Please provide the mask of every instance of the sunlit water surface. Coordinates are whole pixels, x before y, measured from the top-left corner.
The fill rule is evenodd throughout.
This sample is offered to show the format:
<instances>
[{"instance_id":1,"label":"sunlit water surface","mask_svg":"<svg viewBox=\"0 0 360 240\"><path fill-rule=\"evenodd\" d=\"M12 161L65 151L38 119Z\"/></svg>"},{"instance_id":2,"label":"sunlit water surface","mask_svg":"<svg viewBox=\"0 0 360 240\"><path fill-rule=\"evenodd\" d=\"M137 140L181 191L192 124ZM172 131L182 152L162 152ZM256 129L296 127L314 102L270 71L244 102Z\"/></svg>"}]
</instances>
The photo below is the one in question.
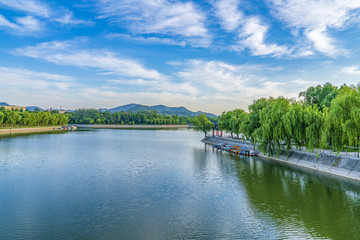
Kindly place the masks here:
<instances>
[{"instance_id":1,"label":"sunlit water surface","mask_svg":"<svg viewBox=\"0 0 360 240\"><path fill-rule=\"evenodd\" d=\"M261 159L235 156L218 152L200 142L202 134L189 130L95 130L70 132L63 134L39 134L0 138L0 239L295 239L360 239L360 184L285 166Z\"/></svg>"}]
</instances>

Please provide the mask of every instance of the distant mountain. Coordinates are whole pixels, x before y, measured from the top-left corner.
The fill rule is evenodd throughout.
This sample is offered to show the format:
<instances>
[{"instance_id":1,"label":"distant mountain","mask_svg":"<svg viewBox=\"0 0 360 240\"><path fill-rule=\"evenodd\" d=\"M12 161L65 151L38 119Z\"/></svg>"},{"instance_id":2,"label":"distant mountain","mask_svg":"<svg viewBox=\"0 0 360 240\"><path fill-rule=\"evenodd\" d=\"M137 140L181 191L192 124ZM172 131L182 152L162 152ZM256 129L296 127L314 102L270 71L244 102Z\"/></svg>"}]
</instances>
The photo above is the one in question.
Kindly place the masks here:
<instances>
[{"instance_id":1,"label":"distant mountain","mask_svg":"<svg viewBox=\"0 0 360 240\"><path fill-rule=\"evenodd\" d=\"M157 105L151 106L136 104L128 104L126 105L125 105L110 109L100 109L100 111L110 111L111 113L124 111L125 112L131 111L133 113L141 111L149 111L153 110L157 111L157 113L162 115L166 115L191 116L197 116L202 113L207 115L209 117L217 117L216 115L199 111L197 112L193 112L189 110L184 107L170 107L162 105Z\"/></svg>"},{"instance_id":2,"label":"distant mountain","mask_svg":"<svg viewBox=\"0 0 360 240\"><path fill-rule=\"evenodd\" d=\"M28 106L27 105L26 110L30 111L34 111L36 109L40 109L38 110L43 111L43 109L39 107L35 106Z\"/></svg>"},{"instance_id":3,"label":"distant mountain","mask_svg":"<svg viewBox=\"0 0 360 240\"><path fill-rule=\"evenodd\" d=\"M40 111L44 110L39 107L35 106L29 106L25 108L27 109L25 110L32 111L34 111L37 107ZM0 106L14 106L12 105L11 105L5 102L0 102Z\"/></svg>"},{"instance_id":4,"label":"distant mountain","mask_svg":"<svg viewBox=\"0 0 360 240\"><path fill-rule=\"evenodd\" d=\"M135 104L128 104L126 105L125 105L110 109L100 109L103 111L109 111L113 113L114 112L119 112L123 111L126 112L130 111L135 112L144 111L148 111L153 110L151 107L143 105Z\"/></svg>"}]
</instances>

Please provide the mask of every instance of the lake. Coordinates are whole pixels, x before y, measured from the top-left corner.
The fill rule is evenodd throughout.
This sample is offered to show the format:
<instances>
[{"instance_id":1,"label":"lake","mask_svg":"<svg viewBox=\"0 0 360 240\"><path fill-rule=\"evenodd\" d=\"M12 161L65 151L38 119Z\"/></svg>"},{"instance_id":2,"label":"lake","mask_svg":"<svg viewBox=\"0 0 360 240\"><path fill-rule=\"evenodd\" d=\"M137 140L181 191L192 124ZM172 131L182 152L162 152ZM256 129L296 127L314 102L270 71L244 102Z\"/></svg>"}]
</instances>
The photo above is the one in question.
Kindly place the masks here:
<instances>
[{"instance_id":1,"label":"lake","mask_svg":"<svg viewBox=\"0 0 360 240\"><path fill-rule=\"evenodd\" d=\"M37 134L0 138L0 239L295 239L360 239L360 183L303 170L256 158L241 157L219 152L201 142L203 135L190 129L176 130L105 130L76 131L60 134Z\"/></svg>"}]
</instances>

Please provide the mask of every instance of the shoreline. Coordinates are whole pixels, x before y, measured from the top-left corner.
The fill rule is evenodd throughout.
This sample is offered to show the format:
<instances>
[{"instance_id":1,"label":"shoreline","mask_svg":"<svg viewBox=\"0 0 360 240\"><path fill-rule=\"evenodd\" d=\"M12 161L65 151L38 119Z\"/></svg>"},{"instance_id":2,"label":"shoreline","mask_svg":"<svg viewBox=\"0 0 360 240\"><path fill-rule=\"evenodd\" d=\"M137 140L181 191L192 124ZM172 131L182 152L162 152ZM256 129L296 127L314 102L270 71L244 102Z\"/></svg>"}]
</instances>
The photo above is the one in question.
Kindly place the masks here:
<instances>
[{"instance_id":1,"label":"shoreline","mask_svg":"<svg viewBox=\"0 0 360 240\"><path fill-rule=\"evenodd\" d=\"M319 157L315 157L315 153L304 152L295 150L291 150L289 157L283 155L275 156L268 156L256 149L257 157L274 161L284 164L298 167L303 168L314 171L345 178L353 180L360 181L360 159L358 158L346 156L339 156L321 153ZM241 146L254 148L254 145L233 140L229 139L225 139L213 137L207 137L202 140L204 143L212 145L220 144L224 143L228 143Z\"/></svg>"},{"instance_id":2,"label":"shoreline","mask_svg":"<svg viewBox=\"0 0 360 240\"><path fill-rule=\"evenodd\" d=\"M188 125L116 125L112 124L106 125L102 124L100 125L94 124L96 125L88 124L71 124L71 126L74 126L78 128L85 128L104 129L168 129L173 128L171 129L178 128L188 128Z\"/></svg>"},{"instance_id":3,"label":"shoreline","mask_svg":"<svg viewBox=\"0 0 360 240\"><path fill-rule=\"evenodd\" d=\"M16 128L12 128L0 129L0 135L8 135L26 133L31 133L44 132L63 131L67 131L72 129L67 127L57 126L56 127L52 126L53 127L42 127Z\"/></svg>"}]
</instances>

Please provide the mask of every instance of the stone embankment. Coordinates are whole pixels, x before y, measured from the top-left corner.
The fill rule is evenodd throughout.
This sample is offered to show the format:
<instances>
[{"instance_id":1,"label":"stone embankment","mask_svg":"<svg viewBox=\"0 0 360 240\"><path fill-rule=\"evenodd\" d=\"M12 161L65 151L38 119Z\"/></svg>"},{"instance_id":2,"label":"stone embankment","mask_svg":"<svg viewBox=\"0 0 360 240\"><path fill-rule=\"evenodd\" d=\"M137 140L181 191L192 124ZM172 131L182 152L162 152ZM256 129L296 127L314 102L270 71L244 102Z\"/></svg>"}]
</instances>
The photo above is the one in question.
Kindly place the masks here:
<instances>
[{"instance_id":1,"label":"stone embankment","mask_svg":"<svg viewBox=\"0 0 360 240\"><path fill-rule=\"evenodd\" d=\"M74 124L72 125L81 128L86 128L105 129L159 129L178 128L188 128L188 125L109 125L87 124Z\"/></svg>"},{"instance_id":2,"label":"stone embankment","mask_svg":"<svg viewBox=\"0 0 360 240\"><path fill-rule=\"evenodd\" d=\"M360 181L360 158L353 157L349 156L345 156L340 154L332 154L323 152L319 154L307 152L306 151L290 150L289 155L269 156L262 153L255 147L255 151L257 155L261 158L265 158L287 164L326 173L335 175L351 179ZM218 137L209 137L202 140L208 144L215 145L225 143L246 147L254 150L254 145L247 141L243 141L239 140L222 138Z\"/></svg>"},{"instance_id":3,"label":"stone embankment","mask_svg":"<svg viewBox=\"0 0 360 240\"><path fill-rule=\"evenodd\" d=\"M59 131L70 130L74 130L77 128L75 127L59 126L57 127L44 127L26 128L12 128L0 129L0 135L21 134L19 133L31 133L44 132Z\"/></svg>"}]
</instances>

